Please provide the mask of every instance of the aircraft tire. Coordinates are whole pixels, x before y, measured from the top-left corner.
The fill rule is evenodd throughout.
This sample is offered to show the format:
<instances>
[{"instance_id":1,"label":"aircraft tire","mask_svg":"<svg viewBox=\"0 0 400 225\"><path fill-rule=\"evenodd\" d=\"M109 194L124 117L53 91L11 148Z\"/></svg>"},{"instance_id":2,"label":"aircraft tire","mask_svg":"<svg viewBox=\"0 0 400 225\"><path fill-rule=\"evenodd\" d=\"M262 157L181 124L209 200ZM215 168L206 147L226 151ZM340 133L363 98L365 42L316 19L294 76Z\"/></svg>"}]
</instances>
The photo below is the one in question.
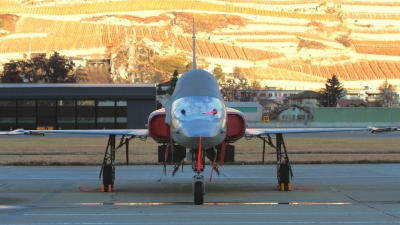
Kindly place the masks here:
<instances>
[{"instance_id":1,"label":"aircraft tire","mask_svg":"<svg viewBox=\"0 0 400 225\"><path fill-rule=\"evenodd\" d=\"M204 199L203 183L199 181L197 181L196 183L195 181L194 192L194 204L197 205L203 205Z\"/></svg>"},{"instance_id":2,"label":"aircraft tire","mask_svg":"<svg viewBox=\"0 0 400 225\"><path fill-rule=\"evenodd\" d=\"M105 165L103 168L103 185L111 185L113 184L112 179L112 166L110 165Z\"/></svg>"},{"instance_id":3,"label":"aircraft tire","mask_svg":"<svg viewBox=\"0 0 400 225\"><path fill-rule=\"evenodd\" d=\"M286 164L281 164L280 167L280 183L289 183L289 166Z\"/></svg>"}]
</instances>

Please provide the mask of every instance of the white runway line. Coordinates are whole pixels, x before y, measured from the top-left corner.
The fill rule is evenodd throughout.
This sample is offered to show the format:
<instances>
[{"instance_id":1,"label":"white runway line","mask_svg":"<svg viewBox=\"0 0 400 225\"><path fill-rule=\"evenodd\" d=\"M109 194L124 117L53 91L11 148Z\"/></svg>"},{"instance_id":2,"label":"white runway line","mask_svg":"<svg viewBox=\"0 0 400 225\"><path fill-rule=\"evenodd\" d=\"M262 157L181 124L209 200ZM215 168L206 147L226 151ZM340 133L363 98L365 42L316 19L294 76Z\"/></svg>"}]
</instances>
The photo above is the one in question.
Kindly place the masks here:
<instances>
[{"instance_id":1,"label":"white runway line","mask_svg":"<svg viewBox=\"0 0 400 225\"><path fill-rule=\"evenodd\" d=\"M78 223L80 222L74 223L28 223L24 224L19 222L18 225L115 225L113 224L120 225L158 225L185 225L189 224L194 225L201 225L206 224L204 225L215 224L400 224L400 221L359 221L361 222L356 221L352 222L353 221L347 221L325 222L311 222L313 221L307 222L308 221L302 222L269 222L265 221L259 222L247 222L249 221L243 222L211 222L207 221L203 222L195 222L191 221L183 222L168 222L133 222L123 223L113 222L107 223L109 222L99 223ZM4 225L16 225L14 224L1 224Z\"/></svg>"}]
</instances>

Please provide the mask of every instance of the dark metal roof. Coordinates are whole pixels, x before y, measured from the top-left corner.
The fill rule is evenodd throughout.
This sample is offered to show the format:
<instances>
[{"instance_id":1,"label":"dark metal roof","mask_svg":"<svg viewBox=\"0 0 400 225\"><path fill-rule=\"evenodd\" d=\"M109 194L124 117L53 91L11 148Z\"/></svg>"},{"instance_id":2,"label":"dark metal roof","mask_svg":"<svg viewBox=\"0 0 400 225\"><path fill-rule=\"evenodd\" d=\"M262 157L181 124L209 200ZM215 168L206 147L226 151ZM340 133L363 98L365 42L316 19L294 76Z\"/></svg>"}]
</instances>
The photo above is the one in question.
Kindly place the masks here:
<instances>
[{"instance_id":1,"label":"dark metal roof","mask_svg":"<svg viewBox=\"0 0 400 225\"><path fill-rule=\"evenodd\" d=\"M78 99L92 99L90 98L99 99L155 99L156 93L156 88L155 84L34 84L28 83L30 84L0 84L0 99Z\"/></svg>"},{"instance_id":2,"label":"dark metal roof","mask_svg":"<svg viewBox=\"0 0 400 225\"><path fill-rule=\"evenodd\" d=\"M319 97L318 93L314 91L305 91L294 95L289 98L293 99L318 99Z\"/></svg>"},{"instance_id":3,"label":"dark metal roof","mask_svg":"<svg viewBox=\"0 0 400 225\"><path fill-rule=\"evenodd\" d=\"M338 101L337 99L335 106L338 107L348 107L351 105L355 106L356 107L361 107L359 106L368 107L382 107L380 103L378 102L372 102L372 103L364 101L365 100L359 99L339 99Z\"/></svg>"}]
</instances>

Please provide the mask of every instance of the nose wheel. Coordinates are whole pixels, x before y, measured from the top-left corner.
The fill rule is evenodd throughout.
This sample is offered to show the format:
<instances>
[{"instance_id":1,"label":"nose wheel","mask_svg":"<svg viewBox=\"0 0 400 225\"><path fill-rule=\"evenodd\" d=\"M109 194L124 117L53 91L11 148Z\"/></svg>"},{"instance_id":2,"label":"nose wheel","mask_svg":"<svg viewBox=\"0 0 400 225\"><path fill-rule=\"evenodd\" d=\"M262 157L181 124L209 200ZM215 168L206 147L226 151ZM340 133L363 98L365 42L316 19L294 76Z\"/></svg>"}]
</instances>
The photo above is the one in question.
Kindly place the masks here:
<instances>
[{"instance_id":1,"label":"nose wheel","mask_svg":"<svg viewBox=\"0 0 400 225\"><path fill-rule=\"evenodd\" d=\"M192 168L195 173L192 184L194 199L194 204L197 205L203 205L204 201L205 189L204 178L203 173L205 165L204 162L205 158L205 154L201 147L199 149L201 150L197 151L192 150Z\"/></svg>"},{"instance_id":2,"label":"nose wheel","mask_svg":"<svg viewBox=\"0 0 400 225\"><path fill-rule=\"evenodd\" d=\"M194 178L193 188L194 202L195 205L202 205L204 202L204 196L205 192L204 183L204 177L201 175L196 175Z\"/></svg>"}]
</instances>

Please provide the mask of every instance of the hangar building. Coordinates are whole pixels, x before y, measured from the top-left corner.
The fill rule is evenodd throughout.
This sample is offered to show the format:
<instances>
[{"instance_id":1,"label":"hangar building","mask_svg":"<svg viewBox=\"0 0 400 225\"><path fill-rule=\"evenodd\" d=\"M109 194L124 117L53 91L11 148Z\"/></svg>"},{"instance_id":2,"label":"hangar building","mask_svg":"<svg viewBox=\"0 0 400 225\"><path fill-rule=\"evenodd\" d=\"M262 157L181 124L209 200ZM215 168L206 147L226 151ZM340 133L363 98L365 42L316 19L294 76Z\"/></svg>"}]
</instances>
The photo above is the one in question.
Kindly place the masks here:
<instances>
[{"instance_id":1,"label":"hangar building","mask_svg":"<svg viewBox=\"0 0 400 225\"><path fill-rule=\"evenodd\" d=\"M156 109L156 88L155 84L0 84L0 130L7 130L19 128L30 129L144 129L148 118L149 114Z\"/></svg>"}]
</instances>

